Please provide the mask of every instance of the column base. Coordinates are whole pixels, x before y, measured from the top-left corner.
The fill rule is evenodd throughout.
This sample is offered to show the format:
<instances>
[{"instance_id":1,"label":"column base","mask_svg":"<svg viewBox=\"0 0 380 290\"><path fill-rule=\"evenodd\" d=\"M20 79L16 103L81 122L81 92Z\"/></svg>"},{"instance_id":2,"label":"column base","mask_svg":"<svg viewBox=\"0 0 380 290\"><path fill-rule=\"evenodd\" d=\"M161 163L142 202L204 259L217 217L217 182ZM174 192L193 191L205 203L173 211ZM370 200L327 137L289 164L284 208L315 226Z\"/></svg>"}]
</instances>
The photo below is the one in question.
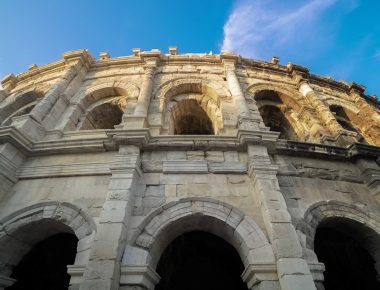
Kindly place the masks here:
<instances>
[{"instance_id":1,"label":"column base","mask_svg":"<svg viewBox=\"0 0 380 290\"><path fill-rule=\"evenodd\" d=\"M154 289L155 285L159 282L160 276L148 265L142 266L137 265L133 266L122 266L121 269L120 285L122 289L129 289L133 287L145 289Z\"/></svg>"},{"instance_id":2,"label":"column base","mask_svg":"<svg viewBox=\"0 0 380 290\"><path fill-rule=\"evenodd\" d=\"M116 125L115 128L120 129L135 128L133 129L139 128L137 129L143 128L147 128L148 126L147 118L146 117L134 116L129 116L127 117L123 117L123 123L119 125Z\"/></svg>"},{"instance_id":3,"label":"column base","mask_svg":"<svg viewBox=\"0 0 380 290\"><path fill-rule=\"evenodd\" d=\"M9 277L8 277L0 275L0 290L6 289L8 287L12 286L16 281L17 280Z\"/></svg>"}]
</instances>

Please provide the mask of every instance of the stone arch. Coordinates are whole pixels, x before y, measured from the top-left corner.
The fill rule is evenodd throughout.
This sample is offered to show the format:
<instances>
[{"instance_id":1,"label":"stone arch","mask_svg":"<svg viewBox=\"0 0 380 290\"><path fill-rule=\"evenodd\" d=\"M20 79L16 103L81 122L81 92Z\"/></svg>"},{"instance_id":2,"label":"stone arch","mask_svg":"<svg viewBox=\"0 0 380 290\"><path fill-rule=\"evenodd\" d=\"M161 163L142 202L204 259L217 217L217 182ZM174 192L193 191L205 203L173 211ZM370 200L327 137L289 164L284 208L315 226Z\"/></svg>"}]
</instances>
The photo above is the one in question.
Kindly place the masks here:
<instances>
[{"instance_id":1,"label":"stone arch","mask_svg":"<svg viewBox=\"0 0 380 290\"><path fill-rule=\"evenodd\" d=\"M214 81L208 81L197 78L188 78L184 79L176 79L168 81L158 88L154 93L154 97L159 103L159 113L161 114L162 128L171 134L173 130L171 128L176 127L172 124L175 122L175 117L173 120L173 113L175 116L177 105L186 99L195 100L199 105L207 114L212 123L213 130L216 134L223 129L223 109L222 101L230 100L230 93L221 85ZM179 113L182 110L178 110Z\"/></svg>"},{"instance_id":2,"label":"stone arch","mask_svg":"<svg viewBox=\"0 0 380 290\"><path fill-rule=\"evenodd\" d=\"M0 275L2 278L11 276L13 267L17 265L24 256L39 242L56 234L63 233L73 233L78 238L77 255L76 253L75 265L84 265L88 262L90 246L96 227L92 219L83 210L72 204L64 202L46 202L36 204L19 210L0 220Z\"/></svg>"},{"instance_id":3,"label":"stone arch","mask_svg":"<svg viewBox=\"0 0 380 290\"><path fill-rule=\"evenodd\" d=\"M304 241L303 245L305 258L307 259L316 283L323 283L323 273L325 269L324 265L318 262L318 258L314 250L314 242L316 233L319 226L324 225L337 227L350 232L370 254L376 263L375 266L379 274L380 264L380 218L372 213L366 212L357 206L339 201L333 200L318 202L310 206L305 212L303 220L298 223L296 227Z\"/></svg>"},{"instance_id":4,"label":"stone arch","mask_svg":"<svg viewBox=\"0 0 380 290\"><path fill-rule=\"evenodd\" d=\"M196 93L208 95L212 99L216 102L217 106L220 106L220 101L223 100L231 101L231 95L226 87L215 81L210 81L195 77L194 78L189 77L185 78L180 78L172 79L164 83L153 92L154 98L159 100L160 103L159 108L162 113L166 105L171 99L173 97L180 94L189 93Z\"/></svg>"},{"instance_id":5,"label":"stone arch","mask_svg":"<svg viewBox=\"0 0 380 290\"><path fill-rule=\"evenodd\" d=\"M38 102L42 99L44 95L43 91L39 90L28 90L30 91L23 92L14 96L10 96L4 101L0 107L0 123L3 125L9 125L11 122L11 118L23 115L28 114Z\"/></svg>"},{"instance_id":6,"label":"stone arch","mask_svg":"<svg viewBox=\"0 0 380 290\"><path fill-rule=\"evenodd\" d=\"M296 89L291 86L277 85L273 83L257 83L249 86L246 90L246 92L251 100L252 100L254 94L257 92L265 90L270 90L278 92L282 95L280 95L282 101L289 106L298 111L301 109L304 104L303 97L301 93Z\"/></svg>"},{"instance_id":7,"label":"stone arch","mask_svg":"<svg viewBox=\"0 0 380 290\"><path fill-rule=\"evenodd\" d=\"M342 101L335 98L331 98L326 100L330 110L334 115L336 119L343 129L347 130L352 132L358 142L367 142L371 144L375 144L376 140L372 138L371 134L367 131L369 130L371 131L372 127L368 125L369 121L365 118L359 114L359 109L352 103L348 101Z\"/></svg>"},{"instance_id":8,"label":"stone arch","mask_svg":"<svg viewBox=\"0 0 380 290\"><path fill-rule=\"evenodd\" d=\"M81 90L73 97L68 114L70 122L66 126L66 128L75 129L112 129L114 125L120 124L123 115L128 111L133 112L139 93L139 88L136 84L129 82L102 82L100 83L96 83ZM113 120L109 120L110 125L105 127L94 122L95 119L101 120L103 118L91 118L91 114L96 114L100 114L104 117L108 116L110 117L116 116Z\"/></svg>"},{"instance_id":9,"label":"stone arch","mask_svg":"<svg viewBox=\"0 0 380 290\"><path fill-rule=\"evenodd\" d=\"M250 288L264 280L278 280L276 272L275 260L273 250L264 233L251 217L247 216L237 208L223 202L209 198L193 198L181 199L164 205L150 213L138 227L137 231L126 249L123 259L123 264L146 267L148 264L149 274L145 273L142 275L151 277L161 255L170 242L185 232L196 231L205 231L220 237L232 245L238 252L245 268L242 277ZM266 278L260 277L262 273ZM157 283L157 277L153 283Z\"/></svg>"},{"instance_id":10,"label":"stone arch","mask_svg":"<svg viewBox=\"0 0 380 290\"><path fill-rule=\"evenodd\" d=\"M202 133L205 134L218 134L221 129L223 129L223 119L222 114L215 101L207 95L189 94L183 95L175 96L168 105L164 116L165 124L169 124L168 130L170 135L181 134L181 133L175 131L178 130L179 122L184 120L189 113L198 121L201 123L208 123L206 124L199 124L199 127L208 127L202 130L208 133ZM202 119L208 119L203 122ZM202 115L204 116L197 116Z\"/></svg>"},{"instance_id":11,"label":"stone arch","mask_svg":"<svg viewBox=\"0 0 380 290\"><path fill-rule=\"evenodd\" d=\"M281 136L286 139L307 141L309 137L308 130L304 127L307 123L311 128L312 124L312 116L304 109L305 105L301 94L296 90L282 86L264 83L258 83L248 87L246 91L250 102L253 102L257 107L257 109L263 119L264 125L276 131L280 130ZM276 126L275 123L281 124L283 130L281 130L280 126ZM269 95L275 95L275 98Z\"/></svg>"},{"instance_id":12,"label":"stone arch","mask_svg":"<svg viewBox=\"0 0 380 290\"><path fill-rule=\"evenodd\" d=\"M308 248L313 248L313 244L315 232L318 225L322 222L329 218L333 218L335 217L348 219L359 223L364 225L368 227L378 234L380 235L380 217L368 212L363 211L361 208L352 204L348 204L340 201L330 200L332 201L322 201L314 204L307 209L304 215L304 223L301 222L298 227L300 228L302 232L306 233L307 239L306 244Z\"/></svg>"}]
</instances>

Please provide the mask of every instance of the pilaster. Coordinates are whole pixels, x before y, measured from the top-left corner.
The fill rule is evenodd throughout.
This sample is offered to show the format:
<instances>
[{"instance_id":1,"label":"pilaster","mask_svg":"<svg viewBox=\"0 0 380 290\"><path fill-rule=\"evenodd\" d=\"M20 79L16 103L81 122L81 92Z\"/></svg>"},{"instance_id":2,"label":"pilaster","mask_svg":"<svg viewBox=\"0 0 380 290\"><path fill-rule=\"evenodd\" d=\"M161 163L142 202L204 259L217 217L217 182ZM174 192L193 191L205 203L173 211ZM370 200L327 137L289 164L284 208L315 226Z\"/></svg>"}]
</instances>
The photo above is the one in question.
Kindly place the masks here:
<instances>
[{"instance_id":1,"label":"pilaster","mask_svg":"<svg viewBox=\"0 0 380 290\"><path fill-rule=\"evenodd\" d=\"M359 110L357 114L357 118L358 122L357 124L360 128L366 140L371 144L376 146L380 146L380 116L367 102L363 97L364 93L365 87L355 83L351 83L348 88L348 93L352 98Z\"/></svg>"},{"instance_id":2,"label":"pilaster","mask_svg":"<svg viewBox=\"0 0 380 290\"><path fill-rule=\"evenodd\" d=\"M0 190L0 199L5 194L9 192L12 187L18 180L17 175L17 170L20 165L24 162L25 158L24 154L21 153L16 147L9 143L0 144L0 185L1 183Z\"/></svg>"},{"instance_id":3,"label":"pilaster","mask_svg":"<svg viewBox=\"0 0 380 290\"><path fill-rule=\"evenodd\" d=\"M238 78L236 74L236 65L240 57L236 54L229 52L223 51L220 56L225 69L225 74L228 84L229 89L233 97L233 101L234 101L238 118L238 125L239 129L248 130L259 130L259 120L255 120L250 113L249 108L239 82Z\"/></svg>"},{"instance_id":4,"label":"pilaster","mask_svg":"<svg viewBox=\"0 0 380 290\"><path fill-rule=\"evenodd\" d=\"M92 58L85 49L67 52L62 55L65 61L67 69L66 71L47 93L45 96L33 109L30 114L32 118L49 130L56 126L60 116L63 114L69 102L69 100L77 91L91 65Z\"/></svg>"},{"instance_id":5,"label":"pilaster","mask_svg":"<svg viewBox=\"0 0 380 290\"><path fill-rule=\"evenodd\" d=\"M144 62L144 74L140 92L135 109L133 117L125 117L125 127L142 128L147 127L147 118L149 109L149 105L151 100L152 91L156 69L159 63L161 53L158 51L151 51L149 52L143 52L139 54L141 58Z\"/></svg>"},{"instance_id":6,"label":"pilaster","mask_svg":"<svg viewBox=\"0 0 380 290\"><path fill-rule=\"evenodd\" d=\"M254 182L254 193L261 207L261 211L267 232L274 251L277 263L277 272L282 290L293 290L316 289L314 283L310 270L306 262L302 257L302 249L295 229L293 225L283 196L280 189L276 175L278 170L278 166L272 163L267 152L267 147L260 145L248 145L248 154L249 158L248 173Z\"/></svg>"},{"instance_id":7,"label":"pilaster","mask_svg":"<svg viewBox=\"0 0 380 290\"><path fill-rule=\"evenodd\" d=\"M318 119L313 120L314 128L311 132L315 140L323 143L324 140L328 139L332 140L336 139L339 135L344 130L341 126L336 120L334 116L326 105L321 101L308 82L305 77L308 73L308 69L303 67L292 64L288 64L288 70L292 75L293 78L297 83L298 88L300 93L308 100L312 107L315 112L317 113ZM324 123L322 124L318 121L320 120ZM310 115L313 115L313 112L310 112ZM328 131L324 128L326 127Z\"/></svg>"},{"instance_id":8,"label":"pilaster","mask_svg":"<svg viewBox=\"0 0 380 290\"><path fill-rule=\"evenodd\" d=\"M98 229L91 249L90 260L86 268L84 275L84 280L80 287L81 290L88 289L119 289L120 269L122 253L125 247L126 238L132 209L134 201L134 194L136 182L141 175L140 166L140 152L138 146L128 145L121 145L118 153L115 157L113 165L110 169L112 173L111 179L109 185L107 197L100 215Z\"/></svg>"}]
</instances>

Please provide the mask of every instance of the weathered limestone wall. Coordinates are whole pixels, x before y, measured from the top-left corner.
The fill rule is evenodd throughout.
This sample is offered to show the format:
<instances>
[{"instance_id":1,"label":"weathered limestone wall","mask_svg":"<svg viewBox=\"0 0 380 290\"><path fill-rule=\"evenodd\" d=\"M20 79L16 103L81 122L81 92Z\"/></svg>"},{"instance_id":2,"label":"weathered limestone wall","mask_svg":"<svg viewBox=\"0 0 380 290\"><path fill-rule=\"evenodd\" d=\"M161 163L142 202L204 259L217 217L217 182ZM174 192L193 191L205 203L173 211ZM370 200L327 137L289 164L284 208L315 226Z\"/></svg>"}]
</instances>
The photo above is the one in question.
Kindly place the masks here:
<instances>
[{"instance_id":1,"label":"weathered limestone wall","mask_svg":"<svg viewBox=\"0 0 380 290\"><path fill-rule=\"evenodd\" d=\"M199 230L212 233L226 240L236 249L244 266L242 278L249 289L277 289L288 290L322 289L324 265L320 263L313 249L314 236L318 225L327 219L338 217L360 222L380 234L380 117L378 100L364 94L364 87L310 74L307 68L292 64L283 67L275 57L269 62L246 59L228 51L217 55L195 54L179 54L173 48L168 55L156 50L143 52L134 48L132 56L113 58L103 52L98 61L85 50L64 53L62 60L41 67L33 66L25 73L4 77L0 100L0 289L4 289L13 283L12 270L22 258L37 242L62 231L74 233L79 239L75 263L67 268L71 278L70 289L154 289L160 278L155 269L161 254L173 239L188 231ZM198 135L176 135L179 129L194 126ZM380 275L380 249L372 252ZM37 225L49 223L48 231L44 231Z\"/></svg>"}]
</instances>

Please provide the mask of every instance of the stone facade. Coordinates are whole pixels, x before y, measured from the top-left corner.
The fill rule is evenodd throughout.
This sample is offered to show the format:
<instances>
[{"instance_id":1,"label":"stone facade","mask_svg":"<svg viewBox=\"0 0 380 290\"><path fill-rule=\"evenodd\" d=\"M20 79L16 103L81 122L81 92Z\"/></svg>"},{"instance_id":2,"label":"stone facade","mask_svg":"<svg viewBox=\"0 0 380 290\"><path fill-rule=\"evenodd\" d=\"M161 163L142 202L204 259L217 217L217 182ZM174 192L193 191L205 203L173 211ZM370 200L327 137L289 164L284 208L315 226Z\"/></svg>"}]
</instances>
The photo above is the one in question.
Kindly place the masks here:
<instances>
[{"instance_id":1,"label":"stone facade","mask_svg":"<svg viewBox=\"0 0 380 290\"><path fill-rule=\"evenodd\" d=\"M323 289L325 267L314 251L314 237L320 225L354 228L363 247L375 261L374 268L380 273L380 181L380 109L376 98L364 95L364 86L312 75L307 68L295 64L281 65L276 57L267 62L244 58L231 52L223 52L219 55L197 54L178 54L176 48L170 48L168 55L157 50L145 51L134 49L131 56L111 58L108 53L102 53L97 61L85 49L63 53L63 59L40 67L32 65L29 70L16 76L12 74L3 78L0 99L0 289L5 289L14 283L13 269L36 244L58 233L72 233L78 240L75 262L66 267L71 278L69 289L154 289L160 278L156 271L161 255L172 241L186 232L199 231L211 233L227 241L238 253L244 268L241 277L249 289L275 289L290 290Z\"/></svg>"}]
</instances>

